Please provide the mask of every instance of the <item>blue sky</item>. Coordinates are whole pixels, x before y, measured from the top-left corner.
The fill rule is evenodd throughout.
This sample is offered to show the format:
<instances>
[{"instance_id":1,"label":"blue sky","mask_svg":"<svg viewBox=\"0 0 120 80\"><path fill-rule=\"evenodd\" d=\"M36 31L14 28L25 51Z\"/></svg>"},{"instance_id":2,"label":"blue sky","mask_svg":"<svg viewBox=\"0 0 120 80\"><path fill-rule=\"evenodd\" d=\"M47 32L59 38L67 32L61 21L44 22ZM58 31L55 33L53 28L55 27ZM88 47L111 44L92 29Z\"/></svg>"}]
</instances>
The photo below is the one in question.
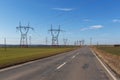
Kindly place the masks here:
<instances>
[{"instance_id":1,"label":"blue sky","mask_svg":"<svg viewBox=\"0 0 120 80\"><path fill-rule=\"evenodd\" d=\"M92 36L93 42L94 45L98 42L101 44L120 44L120 0L0 0L0 44L2 44L5 37L7 39L7 43L10 44L19 44L20 35L19 31L16 30L16 28L19 24L19 21L21 21L22 25L27 25L29 21L30 22L30 26L34 28L35 29L34 31L30 30L28 37L31 36L32 38L32 44L45 44L45 40L47 36L49 42L47 43L51 44L51 36L49 32L47 31L50 29L50 25L52 24L54 28L58 28L58 25L61 25L61 29L65 31L60 34L59 39L60 44L63 44L63 38L68 38L69 42L69 44L73 44L75 40L80 40L84 39L87 45L88 44L90 43L90 39Z\"/></svg>"}]
</instances>

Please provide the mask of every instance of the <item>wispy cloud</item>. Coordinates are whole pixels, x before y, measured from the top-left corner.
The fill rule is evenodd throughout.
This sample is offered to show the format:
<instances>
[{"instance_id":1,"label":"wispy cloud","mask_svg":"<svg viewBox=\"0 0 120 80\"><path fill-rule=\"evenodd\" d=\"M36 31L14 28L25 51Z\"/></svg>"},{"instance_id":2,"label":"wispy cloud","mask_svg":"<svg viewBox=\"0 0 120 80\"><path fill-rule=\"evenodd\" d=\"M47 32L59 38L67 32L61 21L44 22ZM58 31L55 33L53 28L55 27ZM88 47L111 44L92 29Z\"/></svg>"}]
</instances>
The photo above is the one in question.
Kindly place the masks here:
<instances>
[{"instance_id":1,"label":"wispy cloud","mask_svg":"<svg viewBox=\"0 0 120 80\"><path fill-rule=\"evenodd\" d=\"M65 12L69 11L72 11L74 9L72 8L53 8L51 9L62 11L67 11Z\"/></svg>"},{"instance_id":2,"label":"wispy cloud","mask_svg":"<svg viewBox=\"0 0 120 80\"><path fill-rule=\"evenodd\" d=\"M88 22L92 21L92 20L85 18L87 19L83 19L83 21Z\"/></svg>"},{"instance_id":3,"label":"wispy cloud","mask_svg":"<svg viewBox=\"0 0 120 80\"><path fill-rule=\"evenodd\" d=\"M83 28L82 27L81 31L92 30L100 29L104 27L105 26L99 25L94 25L89 27Z\"/></svg>"},{"instance_id":4,"label":"wispy cloud","mask_svg":"<svg viewBox=\"0 0 120 80\"><path fill-rule=\"evenodd\" d=\"M120 23L120 19L113 19L112 22L116 23Z\"/></svg>"}]
</instances>

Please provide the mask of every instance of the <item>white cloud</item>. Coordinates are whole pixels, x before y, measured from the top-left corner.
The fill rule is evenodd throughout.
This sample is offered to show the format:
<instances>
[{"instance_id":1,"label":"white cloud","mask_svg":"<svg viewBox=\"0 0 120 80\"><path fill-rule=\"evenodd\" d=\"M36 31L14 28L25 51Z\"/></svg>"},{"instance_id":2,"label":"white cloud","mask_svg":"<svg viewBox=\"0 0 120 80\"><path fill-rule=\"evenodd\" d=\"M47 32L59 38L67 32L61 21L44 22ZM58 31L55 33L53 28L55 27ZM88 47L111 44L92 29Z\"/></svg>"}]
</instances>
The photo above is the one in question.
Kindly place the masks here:
<instances>
[{"instance_id":1,"label":"white cloud","mask_svg":"<svg viewBox=\"0 0 120 80\"><path fill-rule=\"evenodd\" d=\"M90 27L92 29L99 29L104 27L101 25L95 25Z\"/></svg>"},{"instance_id":2,"label":"white cloud","mask_svg":"<svg viewBox=\"0 0 120 80\"><path fill-rule=\"evenodd\" d=\"M66 11L72 11L74 9L72 8L53 8L55 10L64 11L68 12Z\"/></svg>"},{"instance_id":3,"label":"white cloud","mask_svg":"<svg viewBox=\"0 0 120 80\"><path fill-rule=\"evenodd\" d=\"M87 28L82 28L81 31L92 30L100 29L104 27L105 26L99 25L93 25L95 26L85 27Z\"/></svg>"},{"instance_id":4,"label":"white cloud","mask_svg":"<svg viewBox=\"0 0 120 80\"><path fill-rule=\"evenodd\" d=\"M83 19L83 21L88 22L92 20L89 19Z\"/></svg>"},{"instance_id":5,"label":"white cloud","mask_svg":"<svg viewBox=\"0 0 120 80\"><path fill-rule=\"evenodd\" d=\"M116 23L120 23L120 19L115 19L111 20L115 23L118 22Z\"/></svg>"},{"instance_id":6,"label":"white cloud","mask_svg":"<svg viewBox=\"0 0 120 80\"><path fill-rule=\"evenodd\" d=\"M81 31L89 30L89 28L82 28Z\"/></svg>"}]
</instances>

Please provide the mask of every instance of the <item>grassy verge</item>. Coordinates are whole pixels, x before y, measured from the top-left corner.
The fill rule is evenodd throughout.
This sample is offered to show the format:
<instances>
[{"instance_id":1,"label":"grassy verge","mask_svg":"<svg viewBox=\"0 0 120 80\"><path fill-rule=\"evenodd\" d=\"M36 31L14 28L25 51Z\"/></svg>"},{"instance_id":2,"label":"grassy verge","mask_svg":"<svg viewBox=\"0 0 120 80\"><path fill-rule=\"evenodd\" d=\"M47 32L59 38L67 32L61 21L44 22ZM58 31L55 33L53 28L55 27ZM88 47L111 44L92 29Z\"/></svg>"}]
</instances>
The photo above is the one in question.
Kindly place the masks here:
<instances>
[{"instance_id":1,"label":"grassy verge","mask_svg":"<svg viewBox=\"0 0 120 80\"><path fill-rule=\"evenodd\" d=\"M120 56L120 47L96 47L101 50L102 50L111 54Z\"/></svg>"},{"instance_id":2,"label":"grassy verge","mask_svg":"<svg viewBox=\"0 0 120 80\"><path fill-rule=\"evenodd\" d=\"M42 58L58 54L64 52L69 51L74 49L76 48L7 48L7 51L6 51L2 48L0 48L0 68L2 68L13 65L29 61Z\"/></svg>"}]
</instances>

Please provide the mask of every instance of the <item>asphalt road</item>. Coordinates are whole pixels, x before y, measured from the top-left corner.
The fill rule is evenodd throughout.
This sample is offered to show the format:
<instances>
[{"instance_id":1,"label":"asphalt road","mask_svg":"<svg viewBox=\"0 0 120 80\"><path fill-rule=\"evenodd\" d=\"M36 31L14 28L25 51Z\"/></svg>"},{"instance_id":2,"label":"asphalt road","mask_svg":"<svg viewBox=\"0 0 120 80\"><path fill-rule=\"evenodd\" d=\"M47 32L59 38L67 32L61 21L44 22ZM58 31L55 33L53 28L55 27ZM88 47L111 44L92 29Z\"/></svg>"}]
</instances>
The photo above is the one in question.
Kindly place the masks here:
<instances>
[{"instance_id":1,"label":"asphalt road","mask_svg":"<svg viewBox=\"0 0 120 80\"><path fill-rule=\"evenodd\" d=\"M0 70L0 80L113 80L106 70L105 69L100 63L97 58L96 58L88 47L84 47L70 52L68 52L61 54L46 58L40 60L34 61L20 65L12 67L6 69Z\"/></svg>"}]
</instances>

